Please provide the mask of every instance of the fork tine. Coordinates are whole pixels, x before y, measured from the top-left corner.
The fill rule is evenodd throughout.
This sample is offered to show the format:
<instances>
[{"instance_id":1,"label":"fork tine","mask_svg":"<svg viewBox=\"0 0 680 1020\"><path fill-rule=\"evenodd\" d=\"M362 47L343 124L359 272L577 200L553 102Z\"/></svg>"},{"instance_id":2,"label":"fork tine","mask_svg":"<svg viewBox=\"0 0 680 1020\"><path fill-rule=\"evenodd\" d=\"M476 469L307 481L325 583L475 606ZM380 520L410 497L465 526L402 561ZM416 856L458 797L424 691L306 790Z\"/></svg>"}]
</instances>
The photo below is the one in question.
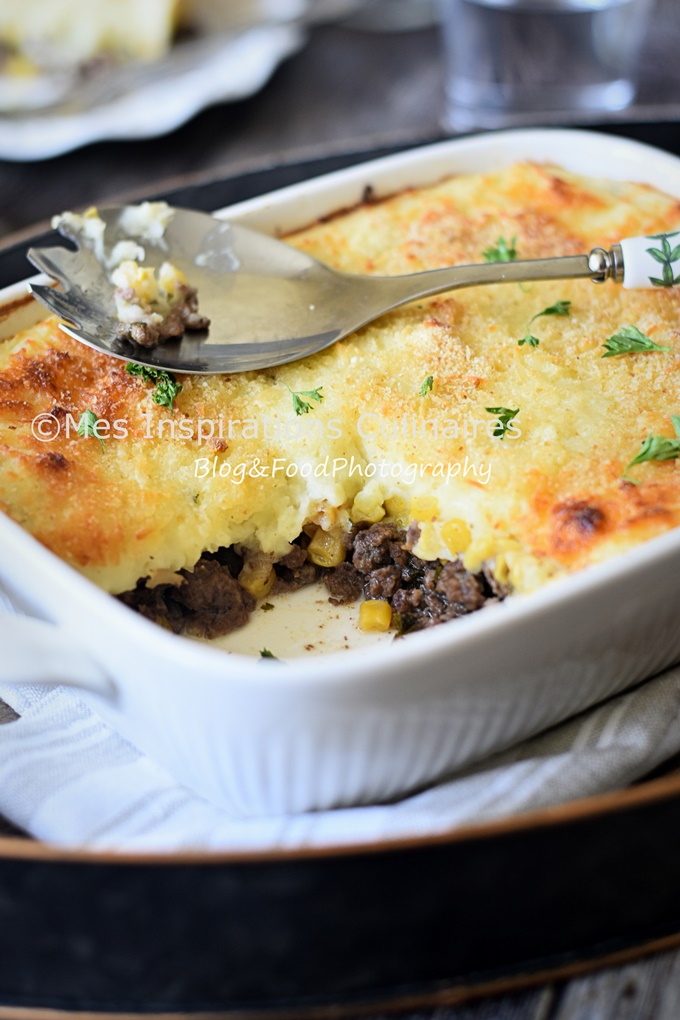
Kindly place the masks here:
<instances>
[{"instance_id":1,"label":"fork tine","mask_svg":"<svg viewBox=\"0 0 680 1020\"><path fill-rule=\"evenodd\" d=\"M29 287L33 296L52 312L60 318L66 319L80 329L82 327L70 304L63 294L52 287L48 285L36 284L30 284Z\"/></svg>"},{"instance_id":2,"label":"fork tine","mask_svg":"<svg viewBox=\"0 0 680 1020\"><path fill-rule=\"evenodd\" d=\"M73 269L73 264L78 253L69 250L63 247L58 246L49 248L32 248L28 250L27 257L36 268L59 282L64 286L68 286L68 282Z\"/></svg>"}]
</instances>

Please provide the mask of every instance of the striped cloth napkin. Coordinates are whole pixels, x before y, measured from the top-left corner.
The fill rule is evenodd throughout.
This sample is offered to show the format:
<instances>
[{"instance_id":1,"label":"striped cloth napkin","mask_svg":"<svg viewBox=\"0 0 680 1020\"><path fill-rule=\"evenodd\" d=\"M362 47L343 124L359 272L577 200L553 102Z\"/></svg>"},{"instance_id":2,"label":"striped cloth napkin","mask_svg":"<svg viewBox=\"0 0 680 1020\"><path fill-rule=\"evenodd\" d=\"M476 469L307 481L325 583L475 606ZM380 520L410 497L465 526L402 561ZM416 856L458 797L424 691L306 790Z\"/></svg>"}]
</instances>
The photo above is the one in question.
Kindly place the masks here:
<instances>
[{"instance_id":1,"label":"striped cloth napkin","mask_svg":"<svg viewBox=\"0 0 680 1020\"><path fill-rule=\"evenodd\" d=\"M43 687L0 685L0 696L14 711L0 728L0 814L38 839L63 846L136 851L194 849L244 850L309 847L441 834L463 825L502 817L624 787L680 751L680 668L675 668L551 730L492 757L423 792L388 805L369 806L291 816L251 819L229 814L182 786L166 771L110 728L79 696L63 686Z\"/></svg>"}]
</instances>

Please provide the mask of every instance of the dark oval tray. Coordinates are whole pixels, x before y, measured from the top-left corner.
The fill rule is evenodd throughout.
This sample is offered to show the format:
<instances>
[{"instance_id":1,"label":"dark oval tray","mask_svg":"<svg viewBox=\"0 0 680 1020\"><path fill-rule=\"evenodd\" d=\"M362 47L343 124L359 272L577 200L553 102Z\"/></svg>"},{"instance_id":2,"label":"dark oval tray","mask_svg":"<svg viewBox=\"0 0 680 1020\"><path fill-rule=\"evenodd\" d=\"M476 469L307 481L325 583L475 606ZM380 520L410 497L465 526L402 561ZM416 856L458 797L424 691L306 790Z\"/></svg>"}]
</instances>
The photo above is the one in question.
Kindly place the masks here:
<instances>
[{"instance_id":1,"label":"dark oval tray","mask_svg":"<svg viewBox=\"0 0 680 1020\"><path fill-rule=\"evenodd\" d=\"M680 775L655 780L626 791L460 831L446 837L309 852L240 855L218 854L127 855L62 852L20 837L0 837L0 1018L44 1016L39 1010L107 1014L219 1013L223 1016L343 1016L369 1009L436 1005L540 981L680 943ZM234 177L183 184L152 196L207 210L392 151L382 149L254 170ZM0 287L27 276L26 247L55 237L44 233L0 250ZM677 124L608 127L666 148L680 147Z\"/></svg>"},{"instance_id":2,"label":"dark oval tray","mask_svg":"<svg viewBox=\"0 0 680 1020\"><path fill-rule=\"evenodd\" d=\"M113 1014L217 1013L238 1016L315 1017L353 1015L361 1010L442 1004L554 978L680 943L680 776L673 776L621 793L594 798L504 822L466 829L447 837L311 852L143 855L63 852L20 838L0 838L0 1016L37 1017L39 1008Z\"/></svg>"}]
</instances>

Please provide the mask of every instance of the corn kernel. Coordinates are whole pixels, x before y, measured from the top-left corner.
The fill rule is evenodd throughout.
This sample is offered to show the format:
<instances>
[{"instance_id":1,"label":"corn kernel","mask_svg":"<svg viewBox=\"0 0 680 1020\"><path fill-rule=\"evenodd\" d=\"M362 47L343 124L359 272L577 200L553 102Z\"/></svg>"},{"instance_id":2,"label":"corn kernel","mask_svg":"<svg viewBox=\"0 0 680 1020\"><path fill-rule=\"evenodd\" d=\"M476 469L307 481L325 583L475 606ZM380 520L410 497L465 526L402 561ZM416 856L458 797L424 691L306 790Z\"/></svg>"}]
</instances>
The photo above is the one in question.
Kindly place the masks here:
<instances>
[{"instance_id":1,"label":"corn kernel","mask_svg":"<svg viewBox=\"0 0 680 1020\"><path fill-rule=\"evenodd\" d=\"M316 565L327 568L336 567L345 560L346 552L342 532L336 529L326 533L320 526L315 533L307 549L307 558Z\"/></svg>"},{"instance_id":2,"label":"corn kernel","mask_svg":"<svg viewBox=\"0 0 680 1020\"><path fill-rule=\"evenodd\" d=\"M5 58L3 66L3 73L13 77L26 78L34 78L40 73L37 65L24 56L19 54L14 54Z\"/></svg>"},{"instance_id":3,"label":"corn kernel","mask_svg":"<svg viewBox=\"0 0 680 1020\"><path fill-rule=\"evenodd\" d=\"M499 553L494 560L492 570L494 576L499 583L506 584L509 579L510 568L507 556L503 553Z\"/></svg>"},{"instance_id":4,"label":"corn kernel","mask_svg":"<svg viewBox=\"0 0 680 1020\"><path fill-rule=\"evenodd\" d=\"M338 523L339 515L337 508L325 502L315 516L314 521L322 527L325 531L329 531Z\"/></svg>"},{"instance_id":5,"label":"corn kernel","mask_svg":"<svg viewBox=\"0 0 680 1020\"><path fill-rule=\"evenodd\" d=\"M484 561L489 559L496 553L496 544L490 536L480 537L471 542L463 557L463 564L466 569L473 572L479 571Z\"/></svg>"},{"instance_id":6,"label":"corn kernel","mask_svg":"<svg viewBox=\"0 0 680 1020\"><path fill-rule=\"evenodd\" d=\"M410 510L411 517L416 520L423 521L431 520L437 517L439 513L439 504L437 499L426 497L413 497L411 501Z\"/></svg>"},{"instance_id":7,"label":"corn kernel","mask_svg":"<svg viewBox=\"0 0 680 1020\"><path fill-rule=\"evenodd\" d=\"M111 278L114 284L119 287L130 287L134 291L136 298L149 303L158 299L158 285L152 268L139 266L137 262L130 260L124 260L113 273Z\"/></svg>"},{"instance_id":8,"label":"corn kernel","mask_svg":"<svg viewBox=\"0 0 680 1020\"><path fill-rule=\"evenodd\" d=\"M386 499L385 504L385 508L388 515L401 527L405 527L409 522L409 507L407 501L401 497L394 497Z\"/></svg>"},{"instance_id":9,"label":"corn kernel","mask_svg":"<svg viewBox=\"0 0 680 1020\"><path fill-rule=\"evenodd\" d=\"M392 617L392 609L389 602L382 600L369 600L361 603L359 614L359 628L366 632L384 632L388 631L391 625Z\"/></svg>"},{"instance_id":10,"label":"corn kernel","mask_svg":"<svg viewBox=\"0 0 680 1020\"><path fill-rule=\"evenodd\" d=\"M358 523L362 521L366 521L370 523L376 523L382 519L385 515L385 510L382 504L375 503L372 496L370 500L364 497L362 500L362 493L359 493L355 499L352 507L350 511L350 517L353 523Z\"/></svg>"},{"instance_id":11,"label":"corn kernel","mask_svg":"<svg viewBox=\"0 0 680 1020\"><path fill-rule=\"evenodd\" d=\"M469 527L464 520L457 518L453 518L446 522L441 529L441 538L451 555L454 556L466 551L470 545L472 537Z\"/></svg>"},{"instance_id":12,"label":"corn kernel","mask_svg":"<svg viewBox=\"0 0 680 1020\"><path fill-rule=\"evenodd\" d=\"M187 284L185 273L171 263L167 262L163 262L158 272L158 281L161 288L167 295L171 297L175 295L178 284Z\"/></svg>"},{"instance_id":13,"label":"corn kernel","mask_svg":"<svg viewBox=\"0 0 680 1020\"><path fill-rule=\"evenodd\" d=\"M141 298L150 302L158 299L158 285L152 268L140 267L133 286L136 294Z\"/></svg>"},{"instance_id":14,"label":"corn kernel","mask_svg":"<svg viewBox=\"0 0 680 1020\"><path fill-rule=\"evenodd\" d=\"M238 577L239 584L252 595L257 599L261 599L267 596L270 592L276 579L276 575L273 567L268 564L265 571L261 564L250 565L246 562Z\"/></svg>"},{"instance_id":15,"label":"corn kernel","mask_svg":"<svg viewBox=\"0 0 680 1020\"><path fill-rule=\"evenodd\" d=\"M433 560L439 557L441 549L441 540L436 526L430 522L423 522L419 524L420 534L416 545L413 550L414 554L422 559L429 560Z\"/></svg>"}]
</instances>

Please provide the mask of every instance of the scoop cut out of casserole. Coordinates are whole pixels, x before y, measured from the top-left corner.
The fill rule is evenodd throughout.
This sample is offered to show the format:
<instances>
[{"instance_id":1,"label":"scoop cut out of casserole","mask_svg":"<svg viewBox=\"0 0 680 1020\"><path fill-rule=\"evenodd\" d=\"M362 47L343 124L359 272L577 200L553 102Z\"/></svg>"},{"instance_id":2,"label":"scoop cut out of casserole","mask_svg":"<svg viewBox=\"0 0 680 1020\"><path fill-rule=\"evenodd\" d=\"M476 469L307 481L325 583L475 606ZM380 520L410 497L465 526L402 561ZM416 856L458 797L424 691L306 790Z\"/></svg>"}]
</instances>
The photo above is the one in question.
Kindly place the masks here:
<instances>
[{"instance_id":1,"label":"scoop cut out of casserole","mask_svg":"<svg viewBox=\"0 0 680 1020\"><path fill-rule=\"evenodd\" d=\"M630 465L649 436L675 440L672 416L680 413L680 293L676 290L626 291L615 285L574 281L476 288L415 303L389 314L319 355L276 369L234 375L160 380L129 373L124 363L96 353L64 335L52 318L0 344L0 508L73 567L139 611L176 631L213 636L242 625L256 605L322 577L334 602L366 598L365 627L417 629L469 613L512 592L524 592L640 543L680 523L680 471L676 452ZM577 253L630 236L657 234L680 227L680 202L648 186L581 177L554 166L520 163L497 173L460 176L348 210L285 239L344 271L392 275L494 258L526 258ZM662 349L607 355L606 341L633 327Z\"/></svg>"}]
</instances>

